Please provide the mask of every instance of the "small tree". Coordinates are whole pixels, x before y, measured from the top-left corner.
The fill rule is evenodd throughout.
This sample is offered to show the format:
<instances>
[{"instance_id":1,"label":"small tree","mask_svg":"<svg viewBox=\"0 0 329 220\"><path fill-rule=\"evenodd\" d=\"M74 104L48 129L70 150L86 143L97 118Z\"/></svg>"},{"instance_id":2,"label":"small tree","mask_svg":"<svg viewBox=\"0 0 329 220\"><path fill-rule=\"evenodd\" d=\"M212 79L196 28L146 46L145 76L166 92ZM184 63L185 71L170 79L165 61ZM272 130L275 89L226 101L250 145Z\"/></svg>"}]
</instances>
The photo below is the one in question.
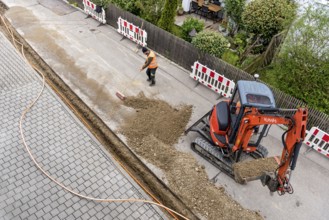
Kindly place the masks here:
<instances>
[{"instance_id":1,"label":"small tree","mask_svg":"<svg viewBox=\"0 0 329 220\"><path fill-rule=\"evenodd\" d=\"M236 32L242 24L242 14L244 10L246 2L246 0L226 0L225 3L225 8L228 16L234 21L235 25L235 27L233 27L232 32Z\"/></svg>"},{"instance_id":2,"label":"small tree","mask_svg":"<svg viewBox=\"0 0 329 220\"><path fill-rule=\"evenodd\" d=\"M291 1L287 0L254 0L249 3L246 7L242 14L242 21L244 26L247 31L261 37L265 40L269 41L270 38L281 31L291 23L295 17L296 7Z\"/></svg>"},{"instance_id":3,"label":"small tree","mask_svg":"<svg viewBox=\"0 0 329 220\"><path fill-rule=\"evenodd\" d=\"M203 31L195 35L197 36L193 38L192 43L194 46L204 52L208 53L217 57L220 58L223 54L228 48L229 44L228 40L222 35L216 32L210 31Z\"/></svg>"},{"instance_id":4,"label":"small tree","mask_svg":"<svg viewBox=\"0 0 329 220\"><path fill-rule=\"evenodd\" d=\"M171 32L172 28L172 27L174 24L176 14L177 6L177 0L166 0L164 7L164 9L161 15L161 17L158 23L158 26L163 29L167 31Z\"/></svg>"},{"instance_id":5,"label":"small tree","mask_svg":"<svg viewBox=\"0 0 329 220\"><path fill-rule=\"evenodd\" d=\"M188 17L183 23L183 25L181 26L183 33L183 39L187 40L185 41L191 42L192 40L191 36L188 34L194 29L195 29L197 33L203 30L204 28L204 22L198 19L192 18L193 17Z\"/></svg>"}]
</instances>

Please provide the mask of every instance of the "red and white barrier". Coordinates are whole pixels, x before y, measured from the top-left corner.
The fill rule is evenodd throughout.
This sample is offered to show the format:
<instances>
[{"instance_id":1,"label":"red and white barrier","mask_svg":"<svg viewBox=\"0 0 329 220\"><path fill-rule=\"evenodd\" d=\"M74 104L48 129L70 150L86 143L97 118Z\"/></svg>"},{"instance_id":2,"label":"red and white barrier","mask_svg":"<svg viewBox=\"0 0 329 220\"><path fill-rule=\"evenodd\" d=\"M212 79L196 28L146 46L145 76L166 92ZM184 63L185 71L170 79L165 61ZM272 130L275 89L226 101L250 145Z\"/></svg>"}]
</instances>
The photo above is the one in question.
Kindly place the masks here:
<instances>
[{"instance_id":1,"label":"red and white barrier","mask_svg":"<svg viewBox=\"0 0 329 220\"><path fill-rule=\"evenodd\" d=\"M133 24L119 17L118 20L117 25L118 23L118 27L117 31L121 34L140 45L144 47L147 46L147 42L146 44L147 38L147 33L145 30L141 29Z\"/></svg>"},{"instance_id":2,"label":"red and white barrier","mask_svg":"<svg viewBox=\"0 0 329 220\"><path fill-rule=\"evenodd\" d=\"M214 91L223 96L228 98L232 96L235 85L234 81L228 79L222 75L219 74L213 70L203 65L197 61L196 61L192 67L192 71L190 75L193 78L197 81L200 82L210 88Z\"/></svg>"},{"instance_id":3,"label":"red and white barrier","mask_svg":"<svg viewBox=\"0 0 329 220\"><path fill-rule=\"evenodd\" d=\"M95 19L104 24L106 24L105 10L104 10L102 6L101 11L102 12L98 13L96 11L96 4L95 4L88 0L83 0L84 10L87 14L91 16Z\"/></svg>"},{"instance_id":4,"label":"red and white barrier","mask_svg":"<svg viewBox=\"0 0 329 220\"><path fill-rule=\"evenodd\" d=\"M329 158L329 134L316 127L311 127L313 128L309 131L308 131L304 141L305 144L310 147L325 155L325 156Z\"/></svg>"}]
</instances>

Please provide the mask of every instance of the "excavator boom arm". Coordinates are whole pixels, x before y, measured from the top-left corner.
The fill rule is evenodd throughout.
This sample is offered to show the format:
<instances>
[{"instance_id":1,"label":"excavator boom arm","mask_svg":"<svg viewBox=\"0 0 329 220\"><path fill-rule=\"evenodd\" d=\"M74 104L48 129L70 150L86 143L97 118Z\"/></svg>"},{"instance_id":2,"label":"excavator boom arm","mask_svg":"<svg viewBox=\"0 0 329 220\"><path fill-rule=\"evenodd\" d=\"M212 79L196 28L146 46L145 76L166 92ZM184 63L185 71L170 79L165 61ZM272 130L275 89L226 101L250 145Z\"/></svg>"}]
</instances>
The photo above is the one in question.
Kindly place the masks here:
<instances>
[{"instance_id":1,"label":"excavator boom arm","mask_svg":"<svg viewBox=\"0 0 329 220\"><path fill-rule=\"evenodd\" d=\"M288 117L273 115L268 115L260 113L256 108L251 108L251 111L247 112L241 121L233 149L231 150L234 152L242 148L247 148L251 135L252 137L253 128L256 126L270 124L282 124L288 126L288 130L282 135L282 140L284 147L283 149L279 166L275 174L269 175L267 173L266 177L262 178L263 185L267 185L271 191L277 191L283 194L291 189L289 182L288 170L294 170L297 160L299 150L305 137L306 128L306 124L308 113L307 109L303 108L298 108L292 118Z\"/></svg>"},{"instance_id":2,"label":"excavator boom arm","mask_svg":"<svg viewBox=\"0 0 329 220\"><path fill-rule=\"evenodd\" d=\"M277 173L277 180L279 184L278 189L283 193L287 190L289 190L290 183L289 185L290 178L287 176L287 172L290 168L291 171L295 169L296 164L300 148L304 140L306 133L306 124L308 113L307 109L301 108L300 107L293 117L294 124L288 129L284 143L284 148L282 152L280 164Z\"/></svg>"}]
</instances>

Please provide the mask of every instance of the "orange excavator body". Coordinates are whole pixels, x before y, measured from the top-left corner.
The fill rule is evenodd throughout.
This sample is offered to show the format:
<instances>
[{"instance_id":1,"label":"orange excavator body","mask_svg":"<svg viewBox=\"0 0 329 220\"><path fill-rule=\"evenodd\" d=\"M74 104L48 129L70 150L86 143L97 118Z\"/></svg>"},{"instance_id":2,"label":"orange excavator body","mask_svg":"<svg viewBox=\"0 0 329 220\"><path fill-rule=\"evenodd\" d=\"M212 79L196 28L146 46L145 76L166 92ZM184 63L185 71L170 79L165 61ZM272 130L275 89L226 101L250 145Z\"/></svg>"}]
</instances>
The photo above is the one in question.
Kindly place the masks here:
<instances>
[{"instance_id":1,"label":"orange excavator body","mask_svg":"<svg viewBox=\"0 0 329 220\"><path fill-rule=\"evenodd\" d=\"M290 109L282 109L276 108L273 94L267 86L261 83L253 81L239 81L231 99L223 101L214 106L210 111L187 130L186 133L191 130L196 131L201 134L203 138L197 138L192 144L192 149L194 150L234 178L234 173L232 169L233 164L240 162L240 156L243 154L250 155L254 158L262 158L266 157L268 153L267 149L260 144L262 138L266 136L271 125L285 125L288 129L282 135L283 148L281 157L277 169L274 173L265 173L260 178L263 184L268 186L271 191L278 191L279 194L292 193L292 189L289 176L291 172L295 168L299 150L305 137L308 112L306 108ZM258 140L253 142L250 140L258 134ZM261 128L260 135L258 133Z\"/></svg>"}]
</instances>

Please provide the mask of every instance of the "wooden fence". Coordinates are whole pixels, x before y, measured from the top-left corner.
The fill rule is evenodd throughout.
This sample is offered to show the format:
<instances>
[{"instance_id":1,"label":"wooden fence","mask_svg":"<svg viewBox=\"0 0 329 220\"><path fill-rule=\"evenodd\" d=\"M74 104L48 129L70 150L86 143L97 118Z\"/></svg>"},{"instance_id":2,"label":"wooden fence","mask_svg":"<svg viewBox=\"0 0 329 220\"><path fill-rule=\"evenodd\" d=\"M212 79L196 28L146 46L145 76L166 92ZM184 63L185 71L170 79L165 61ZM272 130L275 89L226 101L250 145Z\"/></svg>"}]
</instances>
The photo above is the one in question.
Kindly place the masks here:
<instances>
[{"instance_id":1,"label":"wooden fence","mask_svg":"<svg viewBox=\"0 0 329 220\"><path fill-rule=\"evenodd\" d=\"M250 64L246 67L243 69L249 73L254 73L258 69L262 67L268 66L271 63L275 56L278 51L279 51L281 43L284 40L286 33L284 30L283 32L281 32L272 37L271 41L265 51L260 55Z\"/></svg>"},{"instance_id":2,"label":"wooden fence","mask_svg":"<svg viewBox=\"0 0 329 220\"><path fill-rule=\"evenodd\" d=\"M141 27L147 32L148 36L147 43L148 47L171 60L177 64L189 70L195 61L206 64L209 67L216 70L217 72L234 81L243 80L252 80L253 76L248 73L229 64L220 59L208 54L202 52L195 48L192 44L181 39L138 17L111 4L106 10L106 19L108 24L116 28L117 28L117 23L119 16L137 26ZM306 104L299 100L275 88L271 87L275 97L278 107L283 108L294 108L302 106L306 106ZM329 116L312 108L309 108L309 117L307 129L309 129L315 125L324 131L329 133ZM81 0L71 0L78 3L79 7L83 7Z\"/></svg>"}]
</instances>

